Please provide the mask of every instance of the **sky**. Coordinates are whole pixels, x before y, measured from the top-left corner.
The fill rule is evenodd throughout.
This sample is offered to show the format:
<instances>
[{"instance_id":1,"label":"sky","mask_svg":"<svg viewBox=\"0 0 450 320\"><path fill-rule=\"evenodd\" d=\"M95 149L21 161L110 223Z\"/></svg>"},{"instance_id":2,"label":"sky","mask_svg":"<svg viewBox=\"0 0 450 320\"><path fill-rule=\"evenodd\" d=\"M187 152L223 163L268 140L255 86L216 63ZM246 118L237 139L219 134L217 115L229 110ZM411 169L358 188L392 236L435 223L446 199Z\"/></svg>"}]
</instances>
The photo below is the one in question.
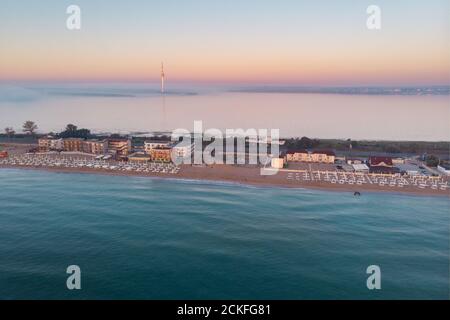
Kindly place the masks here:
<instances>
[{"instance_id":1,"label":"sky","mask_svg":"<svg viewBox=\"0 0 450 320\"><path fill-rule=\"evenodd\" d=\"M449 85L450 79L450 0L338 0L188 0L42 0L38 1L2 0L0 14L0 82L27 81L110 81L135 82L158 81L161 61L164 61L167 81L179 82L314 85L320 86L373 85ZM70 31L66 27L66 8L74 3L81 8L81 30ZM381 9L381 30L367 30L367 6L377 4Z\"/></svg>"}]
</instances>

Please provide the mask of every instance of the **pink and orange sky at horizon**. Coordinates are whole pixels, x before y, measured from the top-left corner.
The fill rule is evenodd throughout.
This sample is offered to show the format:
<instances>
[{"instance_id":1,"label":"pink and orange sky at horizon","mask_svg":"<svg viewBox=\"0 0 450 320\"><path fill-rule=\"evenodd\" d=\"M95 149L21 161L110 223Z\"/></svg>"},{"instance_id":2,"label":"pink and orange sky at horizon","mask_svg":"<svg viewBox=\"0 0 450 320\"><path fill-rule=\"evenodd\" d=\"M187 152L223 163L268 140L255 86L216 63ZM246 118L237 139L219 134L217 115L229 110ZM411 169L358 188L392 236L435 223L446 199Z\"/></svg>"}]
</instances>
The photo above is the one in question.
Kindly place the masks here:
<instances>
[{"instance_id":1,"label":"pink and orange sky at horizon","mask_svg":"<svg viewBox=\"0 0 450 320\"><path fill-rule=\"evenodd\" d=\"M449 1L378 1L382 11L382 30L376 31L366 29L366 8L371 3L364 1L257 1L253 0L225 2L196 0L184 2L178 1L117 1L116 6L102 0L76 1L82 10L82 28L78 31L67 31L65 23L67 16L65 10L71 1L46 0L21 6L19 1L5 0L0 16L0 81L158 81L161 62L165 62L167 81L320 85L450 85L450 26L448 14L450 7Z\"/></svg>"}]
</instances>

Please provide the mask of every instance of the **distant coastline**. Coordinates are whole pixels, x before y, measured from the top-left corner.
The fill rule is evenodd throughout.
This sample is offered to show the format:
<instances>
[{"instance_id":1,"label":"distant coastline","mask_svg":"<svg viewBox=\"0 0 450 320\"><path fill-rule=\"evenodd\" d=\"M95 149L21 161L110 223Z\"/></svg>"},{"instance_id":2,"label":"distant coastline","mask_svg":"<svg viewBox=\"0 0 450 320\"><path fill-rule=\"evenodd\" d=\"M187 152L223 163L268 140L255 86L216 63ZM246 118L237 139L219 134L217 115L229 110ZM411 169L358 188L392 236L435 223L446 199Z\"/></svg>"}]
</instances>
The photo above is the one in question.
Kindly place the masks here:
<instances>
[{"instance_id":1,"label":"distant coastline","mask_svg":"<svg viewBox=\"0 0 450 320\"><path fill-rule=\"evenodd\" d=\"M427 95L450 95L450 86L407 86L399 87L377 86L362 87L364 86L347 87L343 86L339 87L325 87L281 86L250 86L248 87L232 89L231 92L256 93L287 93L328 94L357 95L397 95L404 96Z\"/></svg>"}]
</instances>

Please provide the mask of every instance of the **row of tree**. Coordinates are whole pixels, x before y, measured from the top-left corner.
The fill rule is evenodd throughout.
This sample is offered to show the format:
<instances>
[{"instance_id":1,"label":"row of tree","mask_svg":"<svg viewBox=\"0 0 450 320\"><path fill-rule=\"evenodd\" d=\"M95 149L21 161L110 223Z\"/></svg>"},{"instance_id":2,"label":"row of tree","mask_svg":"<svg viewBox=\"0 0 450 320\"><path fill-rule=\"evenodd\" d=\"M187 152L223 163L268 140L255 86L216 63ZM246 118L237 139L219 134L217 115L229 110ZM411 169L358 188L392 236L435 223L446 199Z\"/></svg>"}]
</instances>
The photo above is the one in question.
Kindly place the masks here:
<instances>
[{"instance_id":1,"label":"row of tree","mask_svg":"<svg viewBox=\"0 0 450 320\"><path fill-rule=\"evenodd\" d=\"M62 132L57 135L61 138L82 138L87 139L92 137L90 130L82 128L83 129L78 129L77 125L69 124L66 127L65 131Z\"/></svg>"},{"instance_id":2,"label":"row of tree","mask_svg":"<svg viewBox=\"0 0 450 320\"><path fill-rule=\"evenodd\" d=\"M311 139L307 137L302 137L301 139L297 138L287 139L286 141L286 145L287 149L309 149L317 147L320 143L320 141L316 139Z\"/></svg>"},{"instance_id":3,"label":"row of tree","mask_svg":"<svg viewBox=\"0 0 450 320\"><path fill-rule=\"evenodd\" d=\"M78 127L72 124L68 124L65 129L61 133L54 135L61 138L82 138L86 139L92 137L90 130L86 129L78 129ZM31 136L35 135L38 128L35 122L31 121L26 121L22 127L22 131L26 134ZM16 135L16 131L12 127L8 127L4 129L6 136L10 138Z\"/></svg>"},{"instance_id":4,"label":"row of tree","mask_svg":"<svg viewBox=\"0 0 450 320\"><path fill-rule=\"evenodd\" d=\"M34 135L38 127L33 121L27 121L23 124L22 129L22 131L26 134L30 135ZM14 129L12 127L8 127L4 129L5 133L9 138L13 137L16 133Z\"/></svg>"}]
</instances>

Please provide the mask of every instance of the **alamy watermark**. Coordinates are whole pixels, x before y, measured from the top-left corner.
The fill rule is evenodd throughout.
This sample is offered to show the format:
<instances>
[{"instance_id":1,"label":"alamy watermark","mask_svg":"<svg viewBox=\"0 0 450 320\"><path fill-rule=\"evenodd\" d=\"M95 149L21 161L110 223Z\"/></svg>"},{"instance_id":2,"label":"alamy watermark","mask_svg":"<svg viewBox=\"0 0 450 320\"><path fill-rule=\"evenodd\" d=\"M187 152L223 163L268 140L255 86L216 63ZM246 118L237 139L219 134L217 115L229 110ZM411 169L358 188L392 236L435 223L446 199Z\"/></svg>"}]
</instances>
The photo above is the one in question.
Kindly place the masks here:
<instances>
[{"instance_id":1,"label":"alamy watermark","mask_svg":"<svg viewBox=\"0 0 450 320\"><path fill-rule=\"evenodd\" d=\"M71 265L67 267L66 272L66 273L71 275L67 278L66 283L67 289L72 290L80 290L81 288L81 270L79 266L77 265Z\"/></svg>"},{"instance_id":2,"label":"alamy watermark","mask_svg":"<svg viewBox=\"0 0 450 320\"><path fill-rule=\"evenodd\" d=\"M371 5L367 7L366 12L369 15L366 22L366 25L369 30L380 30L381 28L381 9L379 6L375 5Z\"/></svg>"},{"instance_id":3,"label":"alamy watermark","mask_svg":"<svg viewBox=\"0 0 450 320\"><path fill-rule=\"evenodd\" d=\"M68 30L81 30L81 9L79 5L72 4L66 8L66 12L69 16L67 18L66 22L66 26ZM367 7L366 12L368 16L366 22L366 27L370 30L381 30L381 10L380 6L372 4Z\"/></svg>"},{"instance_id":4,"label":"alamy watermark","mask_svg":"<svg viewBox=\"0 0 450 320\"><path fill-rule=\"evenodd\" d=\"M193 132L180 128L173 131L171 136L172 142L178 142L176 146L172 149L171 157L173 163L179 165L183 164L206 165L224 164L231 165L242 165L246 164L255 165L262 165L261 175L273 175L277 173L278 168L270 168L271 160L280 156L280 152L279 148L280 142L279 138L280 136L279 129L270 129L270 134L268 129L226 129L224 132L215 128L211 128L204 130L202 121L194 121L194 128Z\"/></svg>"},{"instance_id":5,"label":"alamy watermark","mask_svg":"<svg viewBox=\"0 0 450 320\"><path fill-rule=\"evenodd\" d=\"M66 22L66 26L68 30L80 30L81 28L81 8L77 5L71 5L67 7L66 12L69 16L67 18Z\"/></svg>"},{"instance_id":6,"label":"alamy watermark","mask_svg":"<svg viewBox=\"0 0 450 320\"><path fill-rule=\"evenodd\" d=\"M381 268L377 265L371 265L367 267L366 272L366 273L370 275L367 279L366 284L367 288L370 290L380 290L381 288Z\"/></svg>"}]
</instances>

